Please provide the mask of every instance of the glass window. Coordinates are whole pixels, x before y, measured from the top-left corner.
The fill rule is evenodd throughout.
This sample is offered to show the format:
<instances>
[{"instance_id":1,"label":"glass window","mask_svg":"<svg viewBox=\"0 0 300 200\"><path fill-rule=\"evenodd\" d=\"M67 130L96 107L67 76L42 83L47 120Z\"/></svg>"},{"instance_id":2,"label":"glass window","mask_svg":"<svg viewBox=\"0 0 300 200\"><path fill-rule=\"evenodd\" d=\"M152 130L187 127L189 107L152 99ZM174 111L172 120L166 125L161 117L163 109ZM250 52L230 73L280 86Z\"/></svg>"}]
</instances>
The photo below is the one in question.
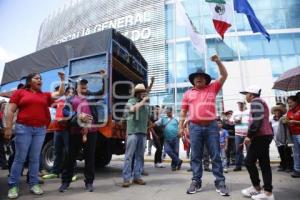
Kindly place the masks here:
<instances>
[{"instance_id":1,"label":"glass window","mask_svg":"<svg viewBox=\"0 0 300 200\"><path fill-rule=\"evenodd\" d=\"M298 63L297 61L297 57L294 55L290 56L282 56L282 62L283 70L286 71L295 67L297 67Z\"/></svg>"},{"instance_id":2,"label":"glass window","mask_svg":"<svg viewBox=\"0 0 300 200\"><path fill-rule=\"evenodd\" d=\"M283 69L281 60L279 56L269 56L266 58L269 58L271 63L272 70L273 76L275 76L279 75L283 73Z\"/></svg>"},{"instance_id":3,"label":"glass window","mask_svg":"<svg viewBox=\"0 0 300 200\"><path fill-rule=\"evenodd\" d=\"M174 38L173 23L175 22L171 21L167 21L167 38L169 39L173 39Z\"/></svg>"},{"instance_id":4,"label":"glass window","mask_svg":"<svg viewBox=\"0 0 300 200\"><path fill-rule=\"evenodd\" d=\"M240 51L242 56L256 56L263 55L264 52L263 51L262 43L261 39L262 39L260 35L258 36L248 36L240 37L240 43L241 51Z\"/></svg>"},{"instance_id":5,"label":"glass window","mask_svg":"<svg viewBox=\"0 0 300 200\"><path fill-rule=\"evenodd\" d=\"M248 20L245 14L235 13L236 23L238 24L236 24L238 32L239 31L244 31L251 30L251 28L249 24Z\"/></svg>"},{"instance_id":6,"label":"glass window","mask_svg":"<svg viewBox=\"0 0 300 200\"><path fill-rule=\"evenodd\" d=\"M173 9L173 5L171 4L167 4L165 7L166 12L165 10L166 14L166 20L173 20L173 14L174 16Z\"/></svg>"},{"instance_id":7,"label":"glass window","mask_svg":"<svg viewBox=\"0 0 300 200\"><path fill-rule=\"evenodd\" d=\"M185 3L185 8L186 12L189 16L190 18L198 16L200 19L199 15L200 5L199 6L200 2L199 0L196 4L195 2L193 3Z\"/></svg>"},{"instance_id":8,"label":"glass window","mask_svg":"<svg viewBox=\"0 0 300 200\"><path fill-rule=\"evenodd\" d=\"M291 35L287 34L283 35L282 34L278 35L280 51L282 55L295 54L295 50L293 42L293 37L292 39Z\"/></svg>"},{"instance_id":9,"label":"glass window","mask_svg":"<svg viewBox=\"0 0 300 200\"><path fill-rule=\"evenodd\" d=\"M173 58L174 60L173 56L174 58L173 48L173 44L168 44L167 47L168 56L167 54L168 58L168 62L173 62L174 61Z\"/></svg>"},{"instance_id":10,"label":"glass window","mask_svg":"<svg viewBox=\"0 0 300 200\"><path fill-rule=\"evenodd\" d=\"M286 9L286 19L287 27L290 28L299 28L300 26L300 14L299 10L300 8L300 4L296 5L298 6L291 6Z\"/></svg>"},{"instance_id":11,"label":"glass window","mask_svg":"<svg viewBox=\"0 0 300 200\"><path fill-rule=\"evenodd\" d=\"M187 60L187 56L186 43L177 43L176 46L176 62L185 61Z\"/></svg>"},{"instance_id":12,"label":"glass window","mask_svg":"<svg viewBox=\"0 0 300 200\"><path fill-rule=\"evenodd\" d=\"M279 47L278 42L277 35L273 35L272 34L270 42L266 41L268 40L262 40L262 42L264 50L264 54L267 55L277 55L281 54L279 52Z\"/></svg>"},{"instance_id":13,"label":"glass window","mask_svg":"<svg viewBox=\"0 0 300 200\"><path fill-rule=\"evenodd\" d=\"M296 48L296 53L300 53L300 33L296 34L295 35L294 39Z\"/></svg>"},{"instance_id":14,"label":"glass window","mask_svg":"<svg viewBox=\"0 0 300 200\"><path fill-rule=\"evenodd\" d=\"M177 62L176 65L177 82L184 82L188 81L188 76L187 63L185 62Z\"/></svg>"}]
</instances>

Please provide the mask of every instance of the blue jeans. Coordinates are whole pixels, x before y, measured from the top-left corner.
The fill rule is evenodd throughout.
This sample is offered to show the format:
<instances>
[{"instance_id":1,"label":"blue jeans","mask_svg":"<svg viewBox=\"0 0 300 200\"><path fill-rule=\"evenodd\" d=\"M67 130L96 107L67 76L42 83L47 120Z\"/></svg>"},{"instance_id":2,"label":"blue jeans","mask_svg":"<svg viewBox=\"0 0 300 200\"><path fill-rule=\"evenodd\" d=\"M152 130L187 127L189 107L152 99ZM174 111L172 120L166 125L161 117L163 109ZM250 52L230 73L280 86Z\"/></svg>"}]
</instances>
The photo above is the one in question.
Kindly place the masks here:
<instances>
[{"instance_id":1,"label":"blue jeans","mask_svg":"<svg viewBox=\"0 0 300 200\"><path fill-rule=\"evenodd\" d=\"M292 135L294 145L293 148L293 153L294 165L294 169L295 171L300 173L300 135Z\"/></svg>"},{"instance_id":2,"label":"blue jeans","mask_svg":"<svg viewBox=\"0 0 300 200\"><path fill-rule=\"evenodd\" d=\"M202 161L204 144L206 144L210 157L212 161L212 172L216 179L215 182L215 186L217 187L221 184L225 184L225 178L223 174L223 170L222 163L220 155L220 150L219 133L216 121L214 121L207 126L201 126L197 124L190 123L190 136L192 156L191 157L191 163L193 174L192 180L197 182L201 184L202 182L202 176L203 174Z\"/></svg>"},{"instance_id":3,"label":"blue jeans","mask_svg":"<svg viewBox=\"0 0 300 200\"><path fill-rule=\"evenodd\" d=\"M8 184L10 188L19 185L19 181L23 167L25 161L28 154L29 162L29 185L31 186L35 185L39 183L38 174L39 173L40 157L41 151L45 136L46 131L46 127L33 127L22 124L16 123L15 128L15 156L14 160L8 180Z\"/></svg>"},{"instance_id":4,"label":"blue jeans","mask_svg":"<svg viewBox=\"0 0 300 200\"><path fill-rule=\"evenodd\" d=\"M227 160L225 148L221 148L220 150L221 152L220 156L221 156L222 163L223 169L227 169Z\"/></svg>"},{"instance_id":5,"label":"blue jeans","mask_svg":"<svg viewBox=\"0 0 300 200\"><path fill-rule=\"evenodd\" d=\"M55 157L53 167L51 170L51 173L58 174L59 174L62 172L62 168L63 158L64 152L67 152L68 151L69 141L69 133L66 131L58 131L54 133L54 153Z\"/></svg>"},{"instance_id":6,"label":"blue jeans","mask_svg":"<svg viewBox=\"0 0 300 200\"><path fill-rule=\"evenodd\" d=\"M171 165L171 167L172 169L177 167L180 161L179 156L179 140L176 136L176 138L169 140L165 140L164 143L165 152L169 155L172 160Z\"/></svg>"},{"instance_id":7,"label":"blue jeans","mask_svg":"<svg viewBox=\"0 0 300 200\"><path fill-rule=\"evenodd\" d=\"M245 137L246 136L243 136L235 135L235 146L236 150L235 161L236 168L240 168L242 166L244 159L243 149L243 145Z\"/></svg>"},{"instance_id":8,"label":"blue jeans","mask_svg":"<svg viewBox=\"0 0 300 200\"><path fill-rule=\"evenodd\" d=\"M124 181L130 181L130 180L132 173L132 162L133 156L135 160L134 163L133 175L133 179L140 179L143 168L144 155L146 140L146 134L144 133L136 133L128 135L126 143L126 147L124 163L123 170L123 177Z\"/></svg>"}]
</instances>

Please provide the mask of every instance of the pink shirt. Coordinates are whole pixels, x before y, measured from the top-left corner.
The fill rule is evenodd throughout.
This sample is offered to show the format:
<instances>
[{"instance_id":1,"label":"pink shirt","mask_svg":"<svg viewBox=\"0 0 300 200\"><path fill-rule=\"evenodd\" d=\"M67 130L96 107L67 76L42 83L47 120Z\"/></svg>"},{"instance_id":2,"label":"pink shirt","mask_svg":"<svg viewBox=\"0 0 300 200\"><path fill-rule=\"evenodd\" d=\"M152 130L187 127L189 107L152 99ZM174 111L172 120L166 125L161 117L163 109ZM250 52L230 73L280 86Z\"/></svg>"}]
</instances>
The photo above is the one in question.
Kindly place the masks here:
<instances>
[{"instance_id":1,"label":"pink shirt","mask_svg":"<svg viewBox=\"0 0 300 200\"><path fill-rule=\"evenodd\" d=\"M189 114L189 120L196 123L199 122L207 121L211 121L216 119L216 107L215 102L217 94L221 88L222 86L219 80L215 81L204 88L200 89L194 88L190 89L184 93L182 103L181 109L184 110L188 110Z\"/></svg>"}]
</instances>

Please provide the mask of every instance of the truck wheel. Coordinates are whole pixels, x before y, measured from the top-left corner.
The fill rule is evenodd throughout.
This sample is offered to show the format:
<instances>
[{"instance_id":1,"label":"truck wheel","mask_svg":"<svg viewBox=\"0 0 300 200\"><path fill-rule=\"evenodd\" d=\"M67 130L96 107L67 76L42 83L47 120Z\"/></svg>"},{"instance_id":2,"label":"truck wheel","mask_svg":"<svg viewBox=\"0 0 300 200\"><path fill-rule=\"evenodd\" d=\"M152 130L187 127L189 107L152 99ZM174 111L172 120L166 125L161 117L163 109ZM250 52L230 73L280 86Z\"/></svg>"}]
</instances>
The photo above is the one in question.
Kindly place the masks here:
<instances>
[{"instance_id":1,"label":"truck wheel","mask_svg":"<svg viewBox=\"0 0 300 200\"><path fill-rule=\"evenodd\" d=\"M43 146L42 153L42 161L44 168L45 169L49 171L52 169L54 161L54 150L53 141L52 139L50 140Z\"/></svg>"},{"instance_id":2,"label":"truck wheel","mask_svg":"<svg viewBox=\"0 0 300 200\"><path fill-rule=\"evenodd\" d=\"M111 160L112 156L113 155L109 152L105 152L107 153L97 154L96 152L95 157L95 163L97 168L102 168L109 164Z\"/></svg>"},{"instance_id":3,"label":"truck wheel","mask_svg":"<svg viewBox=\"0 0 300 200\"><path fill-rule=\"evenodd\" d=\"M109 164L111 160L112 156L110 145L110 140L104 137L103 135L99 134L98 134L96 147L95 154L95 166L98 168L102 168Z\"/></svg>"}]
</instances>

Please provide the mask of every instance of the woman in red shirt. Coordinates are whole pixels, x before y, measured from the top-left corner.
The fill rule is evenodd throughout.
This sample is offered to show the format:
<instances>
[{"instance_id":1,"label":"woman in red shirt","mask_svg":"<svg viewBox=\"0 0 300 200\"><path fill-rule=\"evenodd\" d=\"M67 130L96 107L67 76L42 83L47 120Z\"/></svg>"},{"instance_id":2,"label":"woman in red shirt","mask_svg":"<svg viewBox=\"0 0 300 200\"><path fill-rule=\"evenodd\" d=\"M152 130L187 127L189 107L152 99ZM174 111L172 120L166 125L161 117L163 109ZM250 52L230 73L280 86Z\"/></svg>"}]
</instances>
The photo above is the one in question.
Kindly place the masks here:
<instances>
[{"instance_id":1,"label":"woman in red shirt","mask_svg":"<svg viewBox=\"0 0 300 200\"><path fill-rule=\"evenodd\" d=\"M42 83L41 75L37 73L31 73L26 78L26 84L24 89L19 89L14 92L11 97L8 111L6 121L7 126L5 132L5 138L10 139L12 135L12 130L14 114L18 109L17 118L14 131L15 137L15 156L8 181L9 189L8 194L8 198L18 198L18 187L22 169L27 155L29 158L29 183L31 192L37 195L43 194L43 190L39 186L38 174L39 170L39 162L41 149L45 138L46 128L50 121L50 115L49 108L55 99L64 93L64 73L59 73L60 83L59 91L51 93L41 91Z\"/></svg>"},{"instance_id":2,"label":"woman in red shirt","mask_svg":"<svg viewBox=\"0 0 300 200\"><path fill-rule=\"evenodd\" d=\"M296 96L289 96L288 99L289 110L287 114L287 121L290 132L291 133L294 145L293 148L294 170L294 172L292 172L291 176L295 178L300 178L300 104Z\"/></svg>"}]
</instances>

